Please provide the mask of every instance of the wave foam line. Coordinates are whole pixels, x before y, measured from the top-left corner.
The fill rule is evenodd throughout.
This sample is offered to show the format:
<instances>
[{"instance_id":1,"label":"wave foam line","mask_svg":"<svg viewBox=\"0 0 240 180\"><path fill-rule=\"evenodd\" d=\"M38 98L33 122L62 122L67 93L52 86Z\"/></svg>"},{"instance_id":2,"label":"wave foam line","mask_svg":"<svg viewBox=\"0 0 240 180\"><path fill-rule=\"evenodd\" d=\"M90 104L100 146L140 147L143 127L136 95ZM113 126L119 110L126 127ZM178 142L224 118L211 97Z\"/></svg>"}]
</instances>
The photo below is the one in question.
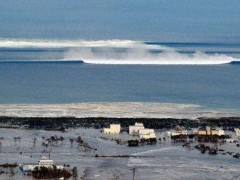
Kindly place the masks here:
<instances>
[{"instance_id":1,"label":"wave foam line","mask_svg":"<svg viewBox=\"0 0 240 180\"><path fill-rule=\"evenodd\" d=\"M65 53L65 59L72 59L72 60L76 59L84 61L85 63L94 64L130 64L151 65L206 65L227 64L237 60L230 56L225 55L221 54L208 54L198 51L192 54L183 54L178 52L174 49L166 48L160 53L152 53L147 45L143 44L141 46L137 46L133 48L121 53L112 51L96 52L89 48L83 48L71 49Z\"/></svg>"},{"instance_id":2,"label":"wave foam line","mask_svg":"<svg viewBox=\"0 0 240 180\"><path fill-rule=\"evenodd\" d=\"M94 41L88 40L45 40L13 39L0 39L0 48L67 48L67 52L64 52L64 56L61 60L70 61L76 60L80 60L86 63L93 64L130 64L153 65L208 65L225 64L230 63L233 61L240 61L228 55L220 54L206 54L206 53L197 51L197 52L190 54L179 53L176 49L161 45L149 44L145 42L129 40L98 40ZM150 50L158 50L162 53L154 53ZM119 48L125 48L121 51L118 51ZM97 52L94 48L98 48Z\"/></svg>"},{"instance_id":3,"label":"wave foam line","mask_svg":"<svg viewBox=\"0 0 240 180\"><path fill-rule=\"evenodd\" d=\"M129 47L134 46L139 43L137 42L139 41L125 40L120 40L116 39L112 40L95 40L97 41L91 40L46 40L32 39L34 40L28 39L0 39L0 48L58 48L77 47Z\"/></svg>"}]
</instances>

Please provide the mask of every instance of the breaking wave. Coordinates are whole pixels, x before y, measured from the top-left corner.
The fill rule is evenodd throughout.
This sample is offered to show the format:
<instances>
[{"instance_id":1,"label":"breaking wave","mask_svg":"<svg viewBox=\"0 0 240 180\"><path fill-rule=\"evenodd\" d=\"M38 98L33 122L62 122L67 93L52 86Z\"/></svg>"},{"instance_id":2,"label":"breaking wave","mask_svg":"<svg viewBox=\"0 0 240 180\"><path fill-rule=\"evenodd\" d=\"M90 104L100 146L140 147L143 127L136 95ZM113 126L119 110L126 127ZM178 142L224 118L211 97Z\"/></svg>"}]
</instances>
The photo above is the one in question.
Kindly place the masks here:
<instances>
[{"instance_id":1,"label":"breaking wave","mask_svg":"<svg viewBox=\"0 0 240 180\"><path fill-rule=\"evenodd\" d=\"M96 54L89 51L84 50L84 51L80 50L78 51L68 52L65 57L66 59L70 59L72 60L76 59L80 59L84 61L85 63L94 64L129 64L152 65L191 65L191 64L195 65L222 64L226 64L230 63L235 60L234 59L234 58L229 56L216 54L212 55L210 55L200 52L194 52L196 53L190 55L186 54L181 54L175 51L167 51L160 54L155 55L148 52L144 50L138 51L140 50L134 51L128 51L126 54L118 56L118 55L115 56L111 54L107 54L103 56L101 55L96 55Z\"/></svg>"},{"instance_id":2,"label":"breaking wave","mask_svg":"<svg viewBox=\"0 0 240 180\"><path fill-rule=\"evenodd\" d=\"M225 64L230 63L236 59L228 55L220 54L216 53L208 54L200 51L196 51L192 53L179 53L176 49L169 47L161 45L149 45L143 42L134 42L127 49L121 50L114 48L102 49L101 51L97 51L91 48L73 48L66 52L65 59L72 59L70 60L78 59L82 60L86 63L95 64L137 64L148 65L146 64L153 65L177 65L192 64L196 65L207 64Z\"/></svg>"},{"instance_id":3,"label":"breaking wave","mask_svg":"<svg viewBox=\"0 0 240 180\"><path fill-rule=\"evenodd\" d=\"M46 49L51 49L48 51L42 51L32 60L41 60L47 57L47 60L62 61L83 61L84 63L95 64L130 64L153 65L191 65L226 64L234 61L238 63L239 59L228 54L211 52L206 54L204 50L194 47L184 53L179 51L177 47L171 47L163 43L152 43L140 41L124 40L99 40L95 41L79 40L34 40L0 39L0 48L5 49L21 49L25 54L29 52L23 51L25 49ZM51 52L52 49L64 49L58 52L54 51Z\"/></svg>"}]
</instances>

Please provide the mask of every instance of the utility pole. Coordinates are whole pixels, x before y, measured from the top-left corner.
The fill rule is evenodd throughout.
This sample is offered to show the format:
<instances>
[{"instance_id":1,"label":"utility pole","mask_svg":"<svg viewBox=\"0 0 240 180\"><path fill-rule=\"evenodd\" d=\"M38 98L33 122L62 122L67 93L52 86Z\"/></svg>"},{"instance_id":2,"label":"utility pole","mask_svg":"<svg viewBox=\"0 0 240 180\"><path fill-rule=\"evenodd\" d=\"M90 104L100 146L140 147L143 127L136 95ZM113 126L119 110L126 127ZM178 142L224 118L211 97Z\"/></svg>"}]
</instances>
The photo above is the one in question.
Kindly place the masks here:
<instances>
[{"instance_id":1,"label":"utility pole","mask_svg":"<svg viewBox=\"0 0 240 180\"><path fill-rule=\"evenodd\" d=\"M52 147L49 151L49 159L51 159L51 154L50 154L52 149Z\"/></svg>"},{"instance_id":2,"label":"utility pole","mask_svg":"<svg viewBox=\"0 0 240 180\"><path fill-rule=\"evenodd\" d=\"M132 180L135 180L135 172L136 168L132 168L134 169L131 169L133 173L133 175Z\"/></svg>"}]
</instances>

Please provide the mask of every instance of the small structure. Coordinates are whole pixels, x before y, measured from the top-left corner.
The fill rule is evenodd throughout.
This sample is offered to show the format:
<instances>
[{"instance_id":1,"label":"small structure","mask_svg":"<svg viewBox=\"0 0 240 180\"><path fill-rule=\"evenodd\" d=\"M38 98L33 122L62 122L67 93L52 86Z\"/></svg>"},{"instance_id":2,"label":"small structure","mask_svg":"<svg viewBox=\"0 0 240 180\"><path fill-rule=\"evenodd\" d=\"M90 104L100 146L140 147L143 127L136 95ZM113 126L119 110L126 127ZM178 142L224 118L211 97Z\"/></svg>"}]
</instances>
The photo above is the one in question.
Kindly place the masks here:
<instances>
[{"instance_id":1,"label":"small structure","mask_svg":"<svg viewBox=\"0 0 240 180\"><path fill-rule=\"evenodd\" d=\"M229 138L225 139L225 142L232 143L235 141L233 138Z\"/></svg>"},{"instance_id":2,"label":"small structure","mask_svg":"<svg viewBox=\"0 0 240 180\"><path fill-rule=\"evenodd\" d=\"M56 169L64 169L65 166L62 164L56 164L52 161L54 160L48 159L43 156L42 159L39 160L38 163L31 163L33 164L29 163L23 164L20 166L20 169L24 172L31 172L37 167L42 167L53 168L53 166L56 166Z\"/></svg>"},{"instance_id":3,"label":"small structure","mask_svg":"<svg viewBox=\"0 0 240 180\"><path fill-rule=\"evenodd\" d=\"M183 135L187 135L188 134L186 129L183 128L179 126L176 126L175 130L171 131L171 136L176 136Z\"/></svg>"},{"instance_id":4,"label":"small structure","mask_svg":"<svg viewBox=\"0 0 240 180\"><path fill-rule=\"evenodd\" d=\"M216 135L220 136L225 134L224 131L225 130L220 129L216 129L214 130L215 129L211 130L211 135Z\"/></svg>"},{"instance_id":5,"label":"small structure","mask_svg":"<svg viewBox=\"0 0 240 180\"><path fill-rule=\"evenodd\" d=\"M196 128L192 128L191 130L191 134L194 135L198 134L198 129Z\"/></svg>"},{"instance_id":6,"label":"small structure","mask_svg":"<svg viewBox=\"0 0 240 180\"><path fill-rule=\"evenodd\" d=\"M112 124L111 123L110 128L103 128L103 133L108 134L119 134L121 129L121 125L119 124Z\"/></svg>"},{"instance_id":7,"label":"small structure","mask_svg":"<svg viewBox=\"0 0 240 180\"><path fill-rule=\"evenodd\" d=\"M141 139L145 139L156 138L156 136L154 130L155 129L140 129L139 132L139 138Z\"/></svg>"},{"instance_id":8,"label":"small structure","mask_svg":"<svg viewBox=\"0 0 240 180\"><path fill-rule=\"evenodd\" d=\"M236 158L240 159L240 153L238 153L232 156L235 158Z\"/></svg>"},{"instance_id":9,"label":"small structure","mask_svg":"<svg viewBox=\"0 0 240 180\"><path fill-rule=\"evenodd\" d=\"M234 128L234 132L235 131L237 136L240 136L240 128Z\"/></svg>"},{"instance_id":10,"label":"small structure","mask_svg":"<svg viewBox=\"0 0 240 180\"><path fill-rule=\"evenodd\" d=\"M199 135L207 135L207 133L205 129L199 129L198 134Z\"/></svg>"},{"instance_id":11,"label":"small structure","mask_svg":"<svg viewBox=\"0 0 240 180\"><path fill-rule=\"evenodd\" d=\"M205 129L199 129L198 134L199 135L215 135L220 136L225 134L224 131L224 130L217 128L219 129L213 129L208 126L207 125Z\"/></svg>"},{"instance_id":12,"label":"small structure","mask_svg":"<svg viewBox=\"0 0 240 180\"><path fill-rule=\"evenodd\" d=\"M141 123L137 123L136 121L135 125L129 126L129 134L133 136L139 136L139 130L144 129L145 129L144 125Z\"/></svg>"},{"instance_id":13,"label":"small structure","mask_svg":"<svg viewBox=\"0 0 240 180\"><path fill-rule=\"evenodd\" d=\"M154 130L155 129L147 129L147 128L145 129L144 125L141 123L137 123L136 121L135 125L129 126L129 134L133 136L139 136L140 139L147 139L156 138L156 136Z\"/></svg>"},{"instance_id":14,"label":"small structure","mask_svg":"<svg viewBox=\"0 0 240 180\"><path fill-rule=\"evenodd\" d=\"M206 126L206 135L211 135L211 127L210 126Z\"/></svg>"}]
</instances>

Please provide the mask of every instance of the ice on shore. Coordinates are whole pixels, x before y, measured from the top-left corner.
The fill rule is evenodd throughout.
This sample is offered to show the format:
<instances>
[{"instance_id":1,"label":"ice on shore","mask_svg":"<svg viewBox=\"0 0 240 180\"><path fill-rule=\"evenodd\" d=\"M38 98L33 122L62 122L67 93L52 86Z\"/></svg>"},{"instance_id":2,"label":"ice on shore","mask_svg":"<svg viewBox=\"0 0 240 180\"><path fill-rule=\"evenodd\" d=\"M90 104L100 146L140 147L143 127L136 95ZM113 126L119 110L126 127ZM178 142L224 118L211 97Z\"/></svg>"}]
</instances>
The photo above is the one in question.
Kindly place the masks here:
<instances>
[{"instance_id":1,"label":"ice on shore","mask_svg":"<svg viewBox=\"0 0 240 180\"><path fill-rule=\"evenodd\" d=\"M228 109L207 109L195 104L188 104L166 103L151 103L129 102L120 102L116 103L112 102L113 103L89 103L67 104L0 104L0 116L6 116L29 117L80 117L110 117L149 118L188 118L192 119L200 117L222 117L239 116L240 112Z\"/></svg>"},{"instance_id":2,"label":"ice on shore","mask_svg":"<svg viewBox=\"0 0 240 180\"><path fill-rule=\"evenodd\" d=\"M115 138L119 138L125 140L132 137L125 133L117 135L103 134L97 129L84 129L86 128L71 129L64 133L58 131L54 131L17 129L10 129L0 128L0 134L2 145L0 148L0 164L7 163L15 163L19 164L26 163L35 163L43 156L47 157L51 151L51 159L60 164L64 163L69 164L71 168L77 167L79 178L86 179L96 179L100 180L111 179L117 179L122 180L129 179L133 179L133 169L135 172L135 179L141 180L150 179L148 180L163 179L237 179L240 177L239 166L239 159L233 158L232 155L215 155L203 154L194 149L183 148L181 143L172 143L168 141L151 145L142 146L131 148L126 145L119 145L110 139ZM79 136L91 146L98 150L85 151L78 147L76 143L71 144L68 138L76 138ZM0 179L11 179L15 180L24 179L32 179L32 176L25 176L20 172L19 168L14 169L16 173L13 177L11 174L4 174L0 175ZM45 148L42 144L45 140L42 137L48 138L52 136L64 136L63 143L58 142ZM228 143L220 146L225 150L231 152L238 152L240 148ZM120 158L108 157L101 157L95 158L95 154L104 155L134 155L131 157ZM13 137L21 137L20 141L13 141ZM160 136L165 132L158 131L156 136ZM37 138L35 146L33 139ZM101 137L107 137L103 140Z\"/></svg>"}]
</instances>

